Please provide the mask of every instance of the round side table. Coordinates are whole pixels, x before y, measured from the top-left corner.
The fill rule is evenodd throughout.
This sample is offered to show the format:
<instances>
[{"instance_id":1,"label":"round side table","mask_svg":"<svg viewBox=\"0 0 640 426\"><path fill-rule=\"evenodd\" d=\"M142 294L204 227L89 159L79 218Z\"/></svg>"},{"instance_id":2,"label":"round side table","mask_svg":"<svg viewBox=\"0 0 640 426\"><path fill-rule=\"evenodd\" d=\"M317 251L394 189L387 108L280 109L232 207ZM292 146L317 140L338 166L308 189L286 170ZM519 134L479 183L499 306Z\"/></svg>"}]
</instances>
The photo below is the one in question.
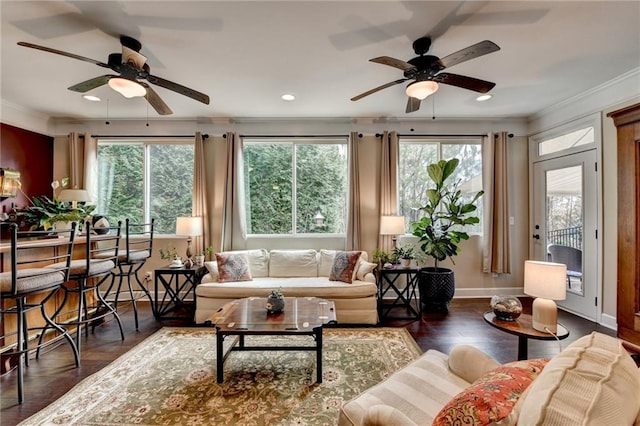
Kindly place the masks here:
<instances>
[{"instance_id":1,"label":"round side table","mask_svg":"<svg viewBox=\"0 0 640 426\"><path fill-rule=\"evenodd\" d=\"M532 324L532 316L527 314L522 314L514 321L506 321L498 319L493 312L489 311L483 314L484 320L490 325L504 332L518 336L518 360L524 360L528 358L528 339L543 340L555 340L556 338L560 340L566 339L569 335L569 330L561 324L557 324L557 329L556 336L551 334L533 329Z\"/></svg>"}]
</instances>

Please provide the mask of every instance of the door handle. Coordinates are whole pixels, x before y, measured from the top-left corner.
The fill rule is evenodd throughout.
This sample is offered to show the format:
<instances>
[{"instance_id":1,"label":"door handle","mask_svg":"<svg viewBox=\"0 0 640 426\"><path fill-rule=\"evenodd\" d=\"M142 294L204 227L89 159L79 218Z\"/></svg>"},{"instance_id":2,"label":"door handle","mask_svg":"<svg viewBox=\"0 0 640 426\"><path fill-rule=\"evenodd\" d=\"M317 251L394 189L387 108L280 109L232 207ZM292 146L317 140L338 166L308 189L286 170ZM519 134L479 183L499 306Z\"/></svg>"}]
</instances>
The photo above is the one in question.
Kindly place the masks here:
<instances>
[{"instance_id":1,"label":"door handle","mask_svg":"<svg viewBox=\"0 0 640 426\"><path fill-rule=\"evenodd\" d=\"M538 240L540 239L540 235L538 234L534 234L531 236L535 239L539 239Z\"/></svg>"}]
</instances>

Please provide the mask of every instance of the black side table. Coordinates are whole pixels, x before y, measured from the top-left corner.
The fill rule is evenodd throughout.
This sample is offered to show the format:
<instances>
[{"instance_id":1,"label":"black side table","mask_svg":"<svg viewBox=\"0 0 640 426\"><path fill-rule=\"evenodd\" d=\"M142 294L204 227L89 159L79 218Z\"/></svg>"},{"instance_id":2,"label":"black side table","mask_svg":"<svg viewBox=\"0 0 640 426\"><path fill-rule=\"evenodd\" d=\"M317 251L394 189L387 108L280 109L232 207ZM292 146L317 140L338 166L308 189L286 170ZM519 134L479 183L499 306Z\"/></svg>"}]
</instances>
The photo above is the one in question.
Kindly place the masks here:
<instances>
[{"instance_id":1,"label":"black side table","mask_svg":"<svg viewBox=\"0 0 640 426\"><path fill-rule=\"evenodd\" d=\"M421 268L413 267L403 267L395 265L393 267L376 270L378 293L378 311L382 319L417 319L421 318L422 311L418 291L419 272ZM405 308L408 315L404 317L397 317L389 315L393 309L400 307ZM395 292L395 299L390 303L383 303L383 297L390 291ZM403 288L398 288L398 279L401 277L406 277L406 286Z\"/></svg>"},{"instance_id":2,"label":"black side table","mask_svg":"<svg viewBox=\"0 0 640 426\"><path fill-rule=\"evenodd\" d=\"M153 312L156 320L169 319L182 319L193 320L195 304L195 294L196 282L195 277L197 268L184 268L186 267L175 268L166 267L154 270L155 279ZM186 301L186 300L190 294L194 302ZM163 289L164 293L160 299L159 289ZM174 313L174 315L167 315L170 313ZM185 313L180 315L177 313Z\"/></svg>"}]
</instances>

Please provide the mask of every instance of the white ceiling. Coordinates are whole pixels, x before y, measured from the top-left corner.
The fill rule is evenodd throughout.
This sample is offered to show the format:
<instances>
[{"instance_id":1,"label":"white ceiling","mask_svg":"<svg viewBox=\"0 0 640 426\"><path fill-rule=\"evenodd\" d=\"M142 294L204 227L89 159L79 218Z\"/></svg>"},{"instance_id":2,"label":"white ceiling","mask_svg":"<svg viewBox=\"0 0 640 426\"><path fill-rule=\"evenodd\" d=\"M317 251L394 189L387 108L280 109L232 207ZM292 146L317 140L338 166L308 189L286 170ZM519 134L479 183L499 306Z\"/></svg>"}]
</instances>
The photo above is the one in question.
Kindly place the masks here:
<instances>
[{"instance_id":1,"label":"white ceiling","mask_svg":"<svg viewBox=\"0 0 640 426\"><path fill-rule=\"evenodd\" d=\"M109 72L90 63L18 46L18 40L38 44L106 62L108 54L120 51L119 34L126 34L139 40L153 74L209 94L212 103L208 106L156 86L156 91L175 113L170 118L261 117L431 117L435 110L436 117L526 117L640 67L640 1L551 1L440 1L136 1L1 1L1 103L51 117L86 119L159 117L143 98L126 99L104 86L91 92L109 102L91 103L66 87ZM477 93L443 84L432 100L427 99L417 113L405 114L404 83L352 102L350 98L369 89L402 77L401 70L368 61L375 56L391 56L405 61L415 56L411 47L412 41L427 34L435 38L430 53L442 57L487 38L500 46L501 50L452 67L448 71L495 82L492 101L476 102ZM279 97L286 92L298 97L294 102L284 102Z\"/></svg>"}]
</instances>

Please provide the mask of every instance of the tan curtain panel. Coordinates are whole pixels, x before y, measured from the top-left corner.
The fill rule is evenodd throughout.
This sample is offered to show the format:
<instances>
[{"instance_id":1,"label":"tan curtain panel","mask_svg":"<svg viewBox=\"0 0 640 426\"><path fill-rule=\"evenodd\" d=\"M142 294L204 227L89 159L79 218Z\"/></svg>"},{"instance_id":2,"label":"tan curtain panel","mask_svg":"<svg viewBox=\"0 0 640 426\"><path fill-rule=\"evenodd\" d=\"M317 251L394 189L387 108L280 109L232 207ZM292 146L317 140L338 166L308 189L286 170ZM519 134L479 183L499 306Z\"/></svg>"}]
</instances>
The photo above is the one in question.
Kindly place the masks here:
<instances>
[{"instance_id":1,"label":"tan curtain panel","mask_svg":"<svg viewBox=\"0 0 640 426\"><path fill-rule=\"evenodd\" d=\"M68 188L84 189L88 191L93 202L96 203L98 194L97 190L98 174L97 139L92 137L90 133L81 134L76 132L71 132L68 137L69 155L69 179Z\"/></svg>"},{"instance_id":2,"label":"tan curtain panel","mask_svg":"<svg viewBox=\"0 0 640 426\"><path fill-rule=\"evenodd\" d=\"M204 139L201 132L196 132L195 136L194 157L194 167L193 186L194 184L192 207L192 216L202 217L203 226L203 235L194 238L194 247L197 253L201 250L211 245L212 238L211 235L211 225L209 221L208 208L208 194L206 182L206 159L204 149Z\"/></svg>"},{"instance_id":3,"label":"tan curtain panel","mask_svg":"<svg viewBox=\"0 0 640 426\"><path fill-rule=\"evenodd\" d=\"M351 132L348 143L349 163L348 171L349 175L349 190L347 235L346 250L354 250L362 248L361 233L361 215L360 206L361 202L359 174L359 159L358 150L360 137L358 132Z\"/></svg>"},{"instance_id":4,"label":"tan curtain panel","mask_svg":"<svg viewBox=\"0 0 640 426\"><path fill-rule=\"evenodd\" d=\"M398 184L398 171L399 139L397 132L392 132L384 131L382 138L382 150L380 170L380 216L399 215ZM393 250L393 236L387 235L379 235L379 248L386 251Z\"/></svg>"},{"instance_id":5,"label":"tan curtain panel","mask_svg":"<svg viewBox=\"0 0 640 426\"><path fill-rule=\"evenodd\" d=\"M483 158L485 158L484 177L484 226L483 273L511 273L509 213L509 186L508 163L508 132L501 132L497 134L490 134L483 140Z\"/></svg>"},{"instance_id":6,"label":"tan curtain panel","mask_svg":"<svg viewBox=\"0 0 640 426\"><path fill-rule=\"evenodd\" d=\"M226 162L227 166L225 187L224 190L224 205L222 235L220 248L223 250L236 250L246 248L246 231L244 197L243 160L243 147L242 140L233 133L230 132L226 134Z\"/></svg>"}]
</instances>

